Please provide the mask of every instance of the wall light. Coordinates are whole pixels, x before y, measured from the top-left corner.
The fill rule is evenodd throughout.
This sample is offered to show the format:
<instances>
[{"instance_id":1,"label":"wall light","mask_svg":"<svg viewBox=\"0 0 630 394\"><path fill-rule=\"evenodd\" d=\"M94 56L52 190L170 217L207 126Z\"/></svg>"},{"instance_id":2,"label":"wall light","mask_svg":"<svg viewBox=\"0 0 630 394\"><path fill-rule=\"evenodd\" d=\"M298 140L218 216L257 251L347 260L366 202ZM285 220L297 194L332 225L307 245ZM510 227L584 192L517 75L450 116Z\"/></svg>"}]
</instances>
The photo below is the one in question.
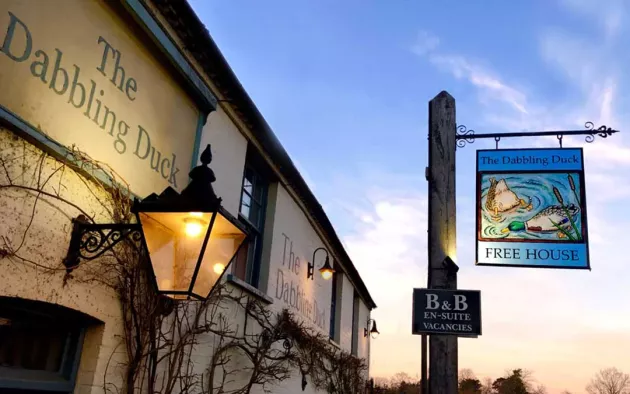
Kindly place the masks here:
<instances>
[{"instance_id":1,"label":"wall light","mask_svg":"<svg viewBox=\"0 0 630 394\"><path fill-rule=\"evenodd\" d=\"M324 265L319 269L320 274L324 280L328 280L332 277L335 272L333 268L330 263L328 251L323 247L318 247L313 253L312 262L308 262L307 273L307 279L314 280L314 268L315 256L317 252L321 250L325 252L326 256Z\"/></svg>"},{"instance_id":2,"label":"wall light","mask_svg":"<svg viewBox=\"0 0 630 394\"><path fill-rule=\"evenodd\" d=\"M189 172L191 180L181 194L169 186L159 195L154 193L142 200L135 200L132 209L137 218L137 223L117 224L90 224L84 215L73 220L73 228L67 256L63 262L69 272L79 266L81 260L89 261L101 256L119 242L129 237L147 253L158 293L177 299L205 299L209 295L244 242L247 234L245 228L228 212L221 205L221 200L214 192L212 184L216 179L214 173L208 166L212 158L209 144L200 156L201 164Z\"/></svg>"},{"instance_id":3,"label":"wall light","mask_svg":"<svg viewBox=\"0 0 630 394\"><path fill-rule=\"evenodd\" d=\"M365 329L364 327L364 337L368 337L368 335L371 335L373 339L377 339L375 338L380 334L377 328L376 321L373 319L368 319L367 324ZM370 325L371 323L371 327L370 329Z\"/></svg>"}]
</instances>

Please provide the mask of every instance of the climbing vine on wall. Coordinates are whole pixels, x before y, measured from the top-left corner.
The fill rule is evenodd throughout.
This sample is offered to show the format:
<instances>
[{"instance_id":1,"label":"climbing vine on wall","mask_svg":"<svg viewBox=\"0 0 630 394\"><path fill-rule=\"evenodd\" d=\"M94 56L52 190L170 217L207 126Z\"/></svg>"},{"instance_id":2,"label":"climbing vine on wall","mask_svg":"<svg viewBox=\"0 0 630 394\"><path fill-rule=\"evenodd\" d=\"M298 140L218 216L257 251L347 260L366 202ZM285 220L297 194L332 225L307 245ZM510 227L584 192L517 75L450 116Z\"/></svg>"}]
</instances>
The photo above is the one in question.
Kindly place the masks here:
<instances>
[{"instance_id":1,"label":"climbing vine on wall","mask_svg":"<svg viewBox=\"0 0 630 394\"><path fill-rule=\"evenodd\" d=\"M126 183L109 167L74 149L68 160L60 161L6 130L0 130L0 211L17 212L16 228L4 228L0 234L0 263L23 264L42 273L63 278L62 287L72 283L98 284L112 290L119 301L124 334L121 343L126 353L125 365L109 365L103 378L103 390L109 393L203 393L248 394L256 387L270 393L274 386L288 379L299 370L303 382L295 391L303 390L308 383L324 392L349 394L364 391L367 368L365 362L330 344L328 337L312 330L287 310L276 313L270 310L264 301L228 284L219 284L208 299L202 302L177 301L158 295L152 286L148 261L142 248L130 240L125 240L97 260L77 266L69 273L62 264L61 259L45 259L39 253L43 242L35 243L32 229L44 207L50 211L51 207L64 220L51 221L50 228L60 230L50 236L69 238L72 218L80 214L95 223L128 223L133 219L130 211L132 196ZM119 370L122 376L112 373L113 368Z\"/></svg>"}]
</instances>

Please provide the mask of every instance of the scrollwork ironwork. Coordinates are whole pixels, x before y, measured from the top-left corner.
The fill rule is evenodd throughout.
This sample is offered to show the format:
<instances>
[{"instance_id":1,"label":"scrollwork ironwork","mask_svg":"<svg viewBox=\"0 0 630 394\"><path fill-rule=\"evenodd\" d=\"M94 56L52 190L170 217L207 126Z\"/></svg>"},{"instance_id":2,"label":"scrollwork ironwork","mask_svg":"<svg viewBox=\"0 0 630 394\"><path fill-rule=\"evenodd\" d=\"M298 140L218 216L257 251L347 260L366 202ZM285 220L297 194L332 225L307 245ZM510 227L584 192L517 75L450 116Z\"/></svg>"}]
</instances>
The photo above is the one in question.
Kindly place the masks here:
<instances>
[{"instance_id":1,"label":"scrollwork ironwork","mask_svg":"<svg viewBox=\"0 0 630 394\"><path fill-rule=\"evenodd\" d=\"M601 127L596 128L593 122L589 121L585 123L585 127L588 131L592 132L585 136L585 141L588 143L592 143L595 139L596 135L602 138L606 138L617 132L617 131L605 125L599 126Z\"/></svg>"},{"instance_id":2,"label":"scrollwork ironwork","mask_svg":"<svg viewBox=\"0 0 630 394\"><path fill-rule=\"evenodd\" d=\"M92 260L101 256L120 242L129 236L132 241L137 242L141 241L142 235L139 228L131 228L123 227L119 228L115 227L111 228L90 228L88 224L81 230L81 240L78 251L81 259L88 260Z\"/></svg>"},{"instance_id":3,"label":"scrollwork ironwork","mask_svg":"<svg viewBox=\"0 0 630 394\"><path fill-rule=\"evenodd\" d=\"M111 249L120 242L128 238L132 241L133 245L142 251L142 236L140 224L98 224L90 223L85 216L81 215L73 220L73 228L67 256L63 261L69 273L75 269L81 260L89 261L98 258Z\"/></svg>"},{"instance_id":4,"label":"scrollwork ironwork","mask_svg":"<svg viewBox=\"0 0 630 394\"><path fill-rule=\"evenodd\" d=\"M606 138L620 131L603 125L596 128L593 122L587 121L585 125L586 130L567 130L545 131L534 131L507 133L489 133L475 134L475 130L469 130L463 125L457 126L456 133L456 143L457 147L461 148L470 143L472 143L477 139L486 139L493 138L495 141L495 146L498 150L498 142L503 138L539 137L550 136L556 136L562 149L563 145L563 136L573 136L584 135L587 143L593 142L596 136Z\"/></svg>"},{"instance_id":5,"label":"scrollwork ironwork","mask_svg":"<svg viewBox=\"0 0 630 394\"><path fill-rule=\"evenodd\" d=\"M475 131L471 129L467 129L466 125L457 125L456 140L457 147L463 148L467 143L474 143L475 137Z\"/></svg>"}]
</instances>

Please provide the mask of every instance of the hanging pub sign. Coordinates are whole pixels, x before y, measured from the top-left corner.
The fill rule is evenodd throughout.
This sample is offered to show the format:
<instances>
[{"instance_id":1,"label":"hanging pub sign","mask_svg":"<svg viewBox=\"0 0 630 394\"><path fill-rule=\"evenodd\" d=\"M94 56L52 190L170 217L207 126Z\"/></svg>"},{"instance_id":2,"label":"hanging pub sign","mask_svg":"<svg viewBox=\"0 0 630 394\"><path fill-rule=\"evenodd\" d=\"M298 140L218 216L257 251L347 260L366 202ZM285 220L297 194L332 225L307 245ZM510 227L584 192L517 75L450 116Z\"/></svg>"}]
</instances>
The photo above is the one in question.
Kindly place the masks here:
<instances>
[{"instance_id":1,"label":"hanging pub sign","mask_svg":"<svg viewBox=\"0 0 630 394\"><path fill-rule=\"evenodd\" d=\"M529 149L477 150L477 232L476 265L526 267L590 269L588 249L587 222L584 180L583 152L581 148L559 149Z\"/></svg>"},{"instance_id":2,"label":"hanging pub sign","mask_svg":"<svg viewBox=\"0 0 630 394\"><path fill-rule=\"evenodd\" d=\"M481 335L481 310L480 291L474 290L454 290L413 288L412 317L412 335L419 335L423 334L454 335L462 337L476 337Z\"/></svg>"}]
</instances>

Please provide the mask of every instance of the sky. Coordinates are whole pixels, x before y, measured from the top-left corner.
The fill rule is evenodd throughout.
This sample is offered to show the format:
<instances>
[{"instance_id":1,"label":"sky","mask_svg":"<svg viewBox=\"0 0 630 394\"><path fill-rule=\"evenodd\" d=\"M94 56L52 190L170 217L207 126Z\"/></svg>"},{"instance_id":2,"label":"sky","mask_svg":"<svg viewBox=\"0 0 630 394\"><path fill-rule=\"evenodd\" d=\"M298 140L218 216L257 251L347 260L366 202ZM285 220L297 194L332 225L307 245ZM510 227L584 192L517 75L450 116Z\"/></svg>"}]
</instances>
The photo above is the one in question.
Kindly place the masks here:
<instances>
[{"instance_id":1,"label":"sky","mask_svg":"<svg viewBox=\"0 0 630 394\"><path fill-rule=\"evenodd\" d=\"M459 368L471 368L479 378L497 378L510 369L525 368L553 394L564 390L582 394L590 378L600 369L613 366L630 373L630 272L626 236L630 223L626 202L630 196L630 122L624 110L630 103L630 75L625 72L630 63L630 2L611 0L452 1L370 0L189 0L232 67L323 206L378 306L371 316L377 320L380 336L372 342L371 375L384 378L403 371L416 378L420 370L420 337L411 335L411 289L426 286L427 192L424 170L427 164L428 101L444 89L457 99L457 123L481 133L568 129L582 129L587 120L623 131L588 145L583 138L565 138L564 146L584 147L589 220L591 271L485 267L475 266L474 179L476 149L494 148L494 141L478 141L457 151L457 255L459 288L482 290L483 335L476 339L459 339ZM500 147L558 147L555 137L502 140Z\"/></svg>"}]
</instances>

